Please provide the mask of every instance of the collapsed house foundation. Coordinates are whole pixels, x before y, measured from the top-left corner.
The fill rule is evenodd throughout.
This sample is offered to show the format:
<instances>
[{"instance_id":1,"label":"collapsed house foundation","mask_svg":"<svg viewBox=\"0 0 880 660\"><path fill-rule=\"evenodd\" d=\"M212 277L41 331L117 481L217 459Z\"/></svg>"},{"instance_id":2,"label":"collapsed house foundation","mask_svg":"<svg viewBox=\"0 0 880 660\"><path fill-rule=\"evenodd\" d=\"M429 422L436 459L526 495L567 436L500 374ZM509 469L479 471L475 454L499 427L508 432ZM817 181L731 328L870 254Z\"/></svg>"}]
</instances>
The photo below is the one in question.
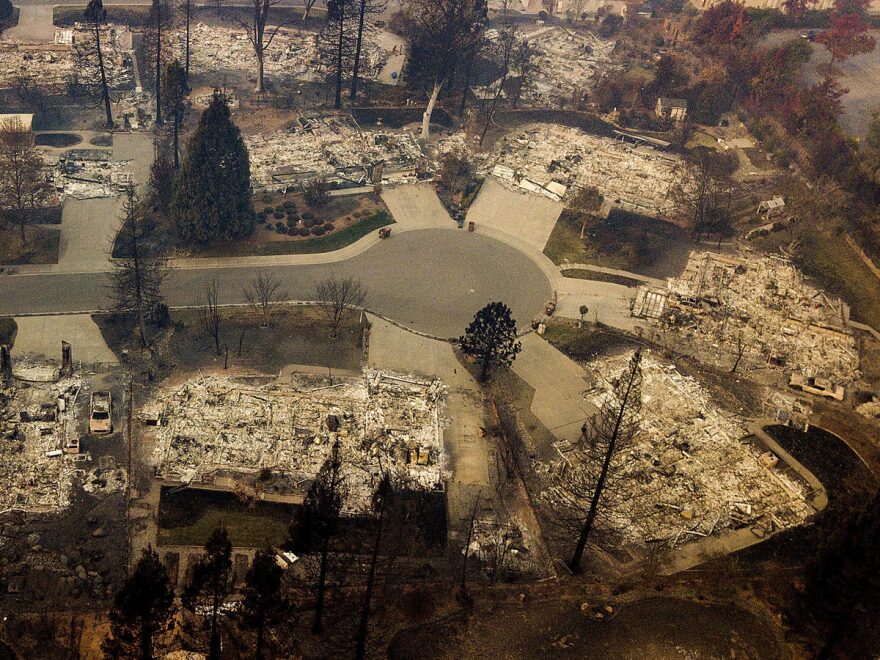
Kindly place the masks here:
<instances>
[{"instance_id":1,"label":"collapsed house foundation","mask_svg":"<svg viewBox=\"0 0 880 660\"><path fill-rule=\"evenodd\" d=\"M439 380L428 380L395 373L368 370L359 378L325 378L296 373L289 381L259 385L225 377L205 376L157 391L141 412L147 434L156 438L152 459L156 475L162 482L256 494L260 472L271 471L273 493L260 492L260 497L294 502L301 501L338 439L349 496L343 509L350 514L369 512L372 492L385 471L414 490L444 490L447 470L442 438L444 389Z\"/></svg>"},{"instance_id":2,"label":"collapsed house foundation","mask_svg":"<svg viewBox=\"0 0 880 660\"><path fill-rule=\"evenodd\" d=\"M838 398L843 398L842 388L860 379L858 352L855 339L849 327L849 309L841 300L832 298L804 281L804 276L783 257L742 255L734 257L709 252L693 251L682 277L669 279L666 288L643 286L638 289L632 307L632 315L651 321L663 332L672 332L683 340L706 348L705 361L727 368L739 361L742 371L768 368L783 371L791 376L790 383L795 388Z\"/></svg>"},{"instance_id":3,"label":"collapsed house foundation","mask_svg":"<svg viewBox=\"0 0 880 660\"><path fill-rule=\"evenodd\" d=\"M634 145L619 139L592 135L579 129L551 124L530 124L504 137L490 173L507 184L560 200L571 188L595 186L604 197L607 203L648 215L663 216L670 214L676 206L669 195L680 177L680 157L659 151L647 145Z\"/></svg>"},{"instance_id":4,"label":"collapsed house foundation","mask_svg":"<svg viewBox=\"0 0 880 660\"><path fill-rule=\"evenodd\" d=\"M778 456L748 435L745 419L720 409L694 379L680 374L673 365L661 363L651 353L643 351L640 426L637 436L616 456L611 468L615 485L622 491L606 503L599 525L622 537L623 544L643 548L645 544L660 543L672 548L729 530L747 529L759 538L802 524L814 514L809 483ZM611 382L627 369L631 353L591 361L590 369L595 372L596 386L586 396L598 408L611 390ZM544 466L552 476L577 456L568 445L557 444L562 460L551 466ZM562 495L552 486L543 491L542 498L551 504Z\"/></svg>"},{"instance_id":5,"label":"collapsed house foundation","mask_svg":"<svg viewBox=\"0 0 880 660\"><path fill-rule=\"evenodd\" d=\"M362 131L351 115L330 114L298 118L284 129L267 135L257 134L244 137L250 155L252 176L255 187L280 188L320 177L340 184L366 185L375 182L415 179L417 167L424 155L416 137L410 133L394 133L382 131Z\"/></svg>"}]
</instances>

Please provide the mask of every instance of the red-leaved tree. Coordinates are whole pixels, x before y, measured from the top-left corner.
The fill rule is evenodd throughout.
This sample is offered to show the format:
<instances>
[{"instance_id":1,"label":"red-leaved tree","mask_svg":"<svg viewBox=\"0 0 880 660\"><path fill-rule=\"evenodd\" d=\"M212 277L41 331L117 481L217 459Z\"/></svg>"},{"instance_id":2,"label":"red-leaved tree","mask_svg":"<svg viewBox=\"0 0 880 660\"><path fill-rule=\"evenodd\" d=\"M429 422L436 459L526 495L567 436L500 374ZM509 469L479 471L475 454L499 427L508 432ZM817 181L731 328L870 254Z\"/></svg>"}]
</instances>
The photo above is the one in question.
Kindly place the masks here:
<instances>
[{"instance_id":1,"label":"red-leaved tree","mask_svg":"<svg viewBox=\"0 0 880 660\"><path fill-rule=\"evenodd\" d=\"M872 52L876 45L876 39L867 33L868 26L865 18L870 0L836 0L829 29L817 35L816 41L823 44L832 55L831 68L836 61L842 61L859 54Z\"/></svg>"}]
</instances>

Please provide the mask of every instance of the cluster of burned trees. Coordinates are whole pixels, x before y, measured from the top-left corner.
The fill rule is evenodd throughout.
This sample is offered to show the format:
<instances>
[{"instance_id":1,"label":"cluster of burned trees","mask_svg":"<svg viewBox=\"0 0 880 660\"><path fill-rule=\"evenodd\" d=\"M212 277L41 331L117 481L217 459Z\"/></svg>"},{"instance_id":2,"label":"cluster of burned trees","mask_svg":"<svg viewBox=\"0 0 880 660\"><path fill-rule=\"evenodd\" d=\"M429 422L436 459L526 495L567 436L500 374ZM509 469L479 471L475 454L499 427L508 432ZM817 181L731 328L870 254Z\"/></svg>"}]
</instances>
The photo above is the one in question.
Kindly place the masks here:
<instances>
[{"instance_id":1,"label":"cluster of burned trees","mask_svg":"<svg viewBox=\"0 0 880 660\"><path fill-rule=\"evenodd\" d=\"M311 632L310 643L320 643L326 636L338 654L341 644L352 645L355 657L364 658L369 647L371 613L393 579L393 564L405 547L407 516L404 496L408 485L384 473L377 479L370 504L370 521L355 548L345 537L353 528L343 515L350 498L339 441L335 442L293 519L283 548L266 547L257 551L241 585L236 583L229 532L222 525L213 531L181 592L182 613L175 610L173 590L167 573L156 552L147 548L116 597L110 614L111 630L102 647L110 658L153 658L157 647L185 647L202 651L211 660L229 656L226 648L258 658L299 656L303 639ZM328 595L345 587L348 593L345 607L334 598L332 613L328 613ZM349 593L356 584L355 598ZM332 614L332 630L327 628Z\"/></svg>"}]
</instances>

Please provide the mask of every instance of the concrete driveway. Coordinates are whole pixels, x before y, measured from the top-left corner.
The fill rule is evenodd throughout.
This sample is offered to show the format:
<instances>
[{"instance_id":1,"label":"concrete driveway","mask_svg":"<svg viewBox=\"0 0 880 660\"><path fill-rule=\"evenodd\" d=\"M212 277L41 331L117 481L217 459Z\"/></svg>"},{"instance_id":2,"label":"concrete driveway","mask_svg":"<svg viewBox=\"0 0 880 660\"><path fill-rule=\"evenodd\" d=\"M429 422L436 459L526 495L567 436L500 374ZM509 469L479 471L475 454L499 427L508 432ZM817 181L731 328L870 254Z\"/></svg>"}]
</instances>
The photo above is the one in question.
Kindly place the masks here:
<instances>
[{"instance_id":1,"label":"concrete driveway","mask_svg":"<svg viewBox=\"0 0 880 660\"><path fill-rule=\"evenodd\" d=\"M19 20L17 25L4 32L0 39L7 41L13 41L21 43L53 43L55 31L53 23L53 6L43 5L26 5L20 7Z\"/></svg>"},{"instance_id":2,"label":"concrete driveway","mask_svg":"<svg viewBox=\"0 0 880 660\"><path fill-rule=\"evenodd\" d=\"M584 369L536 334L530 333L522 338L522 350L513 363L513 371L536 391L529 409L557 440L572 441L579 439L583 423L596 412L595 407L585 399L584 393L587 388L587 375Z\"/></svg>"},{"instance_id":3,"label":"concrete driveway","mask_svg":"<svg viewBox=\"0 0 880 660\"><path fill-rule=\"evenodd\" d=\"M66 200L63 207L58 263L55 269L59 272L86 272L98 269L106 269L112 249L114 238L120 226L123 213L123 200L119 198L101 198L80 200L71 198Z\"/></svg>"},{"instance_id":4,"label":"concrete driveway","mask_svg":"<svg viewBox=\"0 0 880 660\"><path fill-rule=\"evenodd\" d=\"M384 188L381 197L389 209L397 224L391 231L430 228L452 228L456 226L442 204L433 188L428 184L420 184L414 185L407 184Z\"/></svg>"},{"instance_id":5,"label":"concrete driveway","mask_svg":"<svg viewBox=\"0 0 880 660\"><path fill-rule=\"evenodd\" d=\"M483 184L477 197L469 209L466 220L475 222L477 226L486 226L502 231L515 237L542 251L563 209L563 204L534 194L516 191L506 187L492 177L488 177Z\"/></svg>"},{"instance_id":6,"label":"concrete driveway","mask_svg":"<svg viewBox=\"0 0 880 660\"><path fill-rule=\"evenodd\" d=\"M19 328L13 350L14 356L35 355L43 356L61 362L61 342L66 341L71 344L74 362L94 363L98 362L117 363L118 359L106 343L98 327L87 313L76 315L64 315L21 317L14 318Z\"/></svg>"}]
</instances>

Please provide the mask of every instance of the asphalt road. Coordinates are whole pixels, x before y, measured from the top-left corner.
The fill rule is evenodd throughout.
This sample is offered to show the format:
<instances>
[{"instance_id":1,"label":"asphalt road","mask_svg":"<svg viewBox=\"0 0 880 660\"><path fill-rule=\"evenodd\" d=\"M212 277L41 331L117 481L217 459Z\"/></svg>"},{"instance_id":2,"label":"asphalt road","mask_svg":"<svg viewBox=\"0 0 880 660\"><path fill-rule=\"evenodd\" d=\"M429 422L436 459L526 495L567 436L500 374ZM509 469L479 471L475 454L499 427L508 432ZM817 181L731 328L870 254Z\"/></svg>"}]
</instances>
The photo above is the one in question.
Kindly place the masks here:
<instances>
[{"instance_id":1,"label":"asphalt road","mask_svg":"<svg viewBox=\"0 0 880 660\"><path fill-rule=\"evenodd\" d=\"M427 228L396 235L349 260L328 264L301 266L277 266L270 268L281 282L289 300L308 300L314 298L315 284L332 273L359 278L368 288L367 308L414 329L443 337L459 336L477 310L490 301L499 300L509 305L521 330L537 314L551 294L550 284L540 269L526 256L509 246L488 237L457 230ZM103 273L73 273L0 276L0 315L93 311L109 308L108 276ZM261 268L253 267L223 267L212 269L190 268L173 270L163 290L170 306L199 305L207 284L216 276L220 291L221 303L244 303L242 288Z\"/></svg>"}]
</instances>

